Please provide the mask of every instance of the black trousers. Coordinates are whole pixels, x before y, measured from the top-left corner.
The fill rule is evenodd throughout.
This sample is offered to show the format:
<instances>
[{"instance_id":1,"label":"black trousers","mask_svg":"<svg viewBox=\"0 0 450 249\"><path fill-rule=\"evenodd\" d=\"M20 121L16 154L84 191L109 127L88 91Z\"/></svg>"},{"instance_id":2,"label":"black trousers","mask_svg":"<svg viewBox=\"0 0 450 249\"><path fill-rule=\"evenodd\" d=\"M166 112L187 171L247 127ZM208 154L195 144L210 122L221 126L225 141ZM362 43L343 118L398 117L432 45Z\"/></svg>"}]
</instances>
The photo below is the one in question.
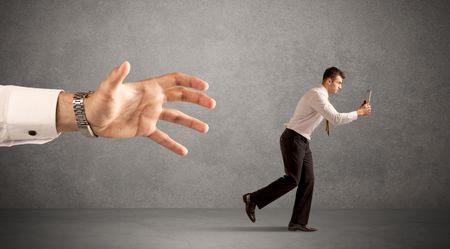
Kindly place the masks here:
<instances>
[{"instance_id":1,"label":"black trousers","mask_svg":"<svg viewBox=\"0 0 450 249\"><path fill-rule=\"evenodd\" d=\"M296 187L297 189L291 220L292 223L306 225L308 222L312 200L314 183L313 162L308 140L306 138L294 131L286 128L280 138L280 144L284 165L285 175L263 188L251 193L250 197L252 201L256 203L259 210Z\"/></svg>"}]
</instances>

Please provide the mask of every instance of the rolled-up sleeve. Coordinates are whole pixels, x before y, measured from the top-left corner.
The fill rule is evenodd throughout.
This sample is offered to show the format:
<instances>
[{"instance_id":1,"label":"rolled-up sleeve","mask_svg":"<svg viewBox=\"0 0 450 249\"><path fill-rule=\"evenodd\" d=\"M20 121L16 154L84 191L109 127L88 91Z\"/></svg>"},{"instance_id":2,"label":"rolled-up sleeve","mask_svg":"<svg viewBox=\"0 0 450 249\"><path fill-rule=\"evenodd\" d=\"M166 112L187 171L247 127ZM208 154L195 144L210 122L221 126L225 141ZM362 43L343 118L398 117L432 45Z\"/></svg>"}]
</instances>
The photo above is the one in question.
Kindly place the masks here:
<instances>
[{"instance_id":1,"label":"rolled-up sleeve","mask_svg":"<svg viewBox=\"0 0 450 249\"><path fill-rule=\"evenodd\" d=\"M59 94L62 90L33 88L23 87L9 85L7 86L0 86L0 146L10 146L24 144L42 144L50 141L59 136L56 127L56 114L57 102Z\"/></svg>"},{"instance_id":2,"label":"rolled-up sleeve","mask_svg":"<svg viewBox=\"0 0 450 249\"><path fill-rule=\"evenodd\" d=\"M311 102L310 100L311 107L319 113L326 119L334 125L340 125L349 123L355 120L357 120L358 116L356 111L351 112L347 113L339 113L329 101L327 97L320 93L317 92L311 96Z\"/></svg>"}]
</instances>

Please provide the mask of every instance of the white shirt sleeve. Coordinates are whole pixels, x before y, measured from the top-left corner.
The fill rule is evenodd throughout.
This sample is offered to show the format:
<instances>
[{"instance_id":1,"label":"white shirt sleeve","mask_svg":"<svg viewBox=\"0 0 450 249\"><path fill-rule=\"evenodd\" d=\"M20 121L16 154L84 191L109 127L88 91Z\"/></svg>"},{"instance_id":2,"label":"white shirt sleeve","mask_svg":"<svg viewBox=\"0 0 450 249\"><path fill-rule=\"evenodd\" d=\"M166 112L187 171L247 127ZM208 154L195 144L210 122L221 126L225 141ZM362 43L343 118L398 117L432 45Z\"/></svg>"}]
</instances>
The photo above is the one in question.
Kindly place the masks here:
<instances>
[{"instance_id":1,"label":"white shirt sleeve","mask_svg":"<svg viewBox=\"0 0 450 249\"><path fill-rule=\"evenodd\" d=\"M312 108L322 115L327 120L334 125L340 125L349 123L355 120L357 120L358 116L356 111L351 112L347 113L339 113L329 101L326 95L316 92L312 94L310 103Z\"/></svg>"},{"instance_id":2,"label":"white shirt sleeve","mask_svg":"<svg viewBox=\"0 0 450 249\"><path fill-rule=\"evenodd\" d=\"M9 85L5 86L0 85L0 146L10 146L24 144L42 144L51 141L60 135L56 129L56 112L57 102L59 94L62 90L50 89L45 89L22 87Z\"/></svg>"}]
</instances>

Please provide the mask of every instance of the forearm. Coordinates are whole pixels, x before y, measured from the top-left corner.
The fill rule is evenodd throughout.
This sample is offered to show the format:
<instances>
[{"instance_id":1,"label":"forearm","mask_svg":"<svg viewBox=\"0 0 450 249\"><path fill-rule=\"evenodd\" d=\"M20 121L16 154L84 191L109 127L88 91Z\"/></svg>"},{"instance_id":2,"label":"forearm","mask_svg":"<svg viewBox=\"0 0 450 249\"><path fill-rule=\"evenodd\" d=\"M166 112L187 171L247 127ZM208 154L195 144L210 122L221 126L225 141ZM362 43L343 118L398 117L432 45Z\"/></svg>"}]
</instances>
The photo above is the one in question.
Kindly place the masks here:
<instances>
[{"instance_id":1,"label":"forearm","mask_svg":"<svg viewBox=\"0 0 450 249\"><path fill-rule=\"evenodd\" d=\"M351 112L347 113L339 113L329 101L327 97L322 94L315 94L311 96L310 103L311 107L320 114L333 125L341 125L349 123L357 119L358 115L356 111Z\"/></svg>"},{"instance_id":2,"label":"forearm","mask_svg":"<svg viewBox=\"0 0 450 249\"><path fill-rule=\"evenodd\" d=\"M74 94L69 92L62 92L59 94L56 113L56 127L58 132L65 132L76 131L78 130L72 105L73 97Z\"/></svg>"},{"instance_id":3,"label":"forearm","mask_svg":"<svg viewBox=\"0 0 450 249\"><path fill-rule=\"evenodd\" d=\"M358 116L356 112L342 113L334 112L336 113L324 113L324 117L328 120L334 125L341 125L349 123L357 119Z\"/></svg>"},{"instance_id":4,"label":"forearm","mask_svg":"<svg viewBox=\"0 0 450 249\"><path fill-rule=\"evenodd\" d=\"M320 112L325 119L326 119L334 125L341 125L349 123L357 119L358 115L356 111L351 112L347 113L341 113L336 110L330 103L325 103L322 108L319 108Z\"/></svg>"}]
</instances>

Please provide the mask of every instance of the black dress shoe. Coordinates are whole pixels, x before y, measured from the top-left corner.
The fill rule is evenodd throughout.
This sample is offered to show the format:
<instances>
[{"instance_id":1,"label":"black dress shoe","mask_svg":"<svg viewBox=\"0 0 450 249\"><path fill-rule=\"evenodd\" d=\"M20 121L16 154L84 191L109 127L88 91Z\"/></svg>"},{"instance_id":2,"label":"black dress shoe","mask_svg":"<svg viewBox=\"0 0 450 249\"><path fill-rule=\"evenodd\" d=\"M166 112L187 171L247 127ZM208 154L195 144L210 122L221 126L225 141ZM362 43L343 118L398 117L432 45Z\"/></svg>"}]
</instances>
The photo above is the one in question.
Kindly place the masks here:
<instances>
[{"instance_id":1,"label":"black dress shoe","mask_svg":"<svg viewBox=\"0 0 450 249\"><path fill-rule=\"evenodd\" d=\"M295 231L312 232L317 231L318 229L310 227L305 226L307 225L295 224L290 222L288 228L289 231Z\"/></svg>"},{"instance_id":2,"label":"black dress shoe","mask_svg":"<svg viewBox=\"0 0 450 249\"><path fill-rule=\"evenodd\" d=\"M254 223L256 219L255 218L255 209L256 205L255 203L251 201L250 197L250 193L246 193L248 194L243 195L243 200L245 204L245 209L248 216L253 223Z\"/></svg>"}]
</instances>

